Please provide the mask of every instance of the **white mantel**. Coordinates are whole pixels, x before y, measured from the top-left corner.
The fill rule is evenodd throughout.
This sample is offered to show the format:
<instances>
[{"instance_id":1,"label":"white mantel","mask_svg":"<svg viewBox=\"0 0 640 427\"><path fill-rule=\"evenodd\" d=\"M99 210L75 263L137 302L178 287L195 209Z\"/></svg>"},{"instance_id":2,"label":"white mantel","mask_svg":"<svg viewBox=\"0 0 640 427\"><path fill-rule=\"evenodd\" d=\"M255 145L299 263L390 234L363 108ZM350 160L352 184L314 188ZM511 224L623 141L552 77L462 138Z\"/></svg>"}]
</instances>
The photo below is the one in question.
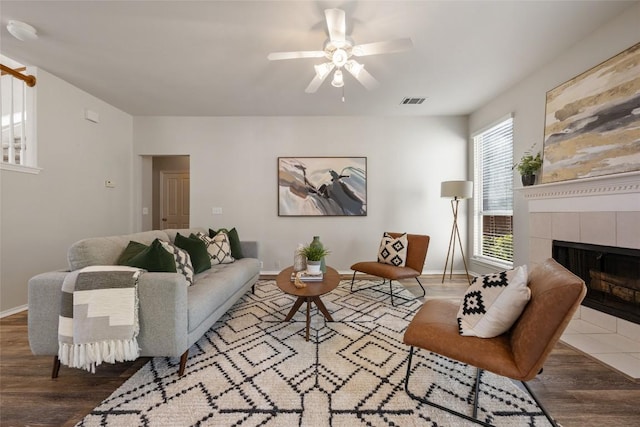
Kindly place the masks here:
<instances>
[{"instance_id":1,"label":"white mantel","mask_svg":"<svg viewBox=\"0 0 640 427\"><path fill-rule=\"evenodd\" d=\"M529 212L627 212L640 211L640 172L631 172L622 174L611 175L567 181L535 185L518 189L529 202Z\"/></svg>"}]
</instances>

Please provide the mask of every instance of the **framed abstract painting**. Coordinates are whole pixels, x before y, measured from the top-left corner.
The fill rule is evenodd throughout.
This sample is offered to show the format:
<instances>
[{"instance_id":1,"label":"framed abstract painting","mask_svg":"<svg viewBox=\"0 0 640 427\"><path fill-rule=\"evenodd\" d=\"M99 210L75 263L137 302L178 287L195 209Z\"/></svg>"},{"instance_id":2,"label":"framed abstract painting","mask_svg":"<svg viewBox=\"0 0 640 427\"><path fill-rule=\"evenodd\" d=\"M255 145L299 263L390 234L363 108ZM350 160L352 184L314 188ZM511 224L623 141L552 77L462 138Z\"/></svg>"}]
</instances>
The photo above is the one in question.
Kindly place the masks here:
<instances>
[{"instance_id":1,"label":"framed abstract painting","mask_svg":"<svg viewBox=\"0 0 640 427\"><path fill-rule=\"evenodd\" d=\"M367 216L367 190L366 157L278 157L278 216Z\"/></svg>"},{"instance_id":2,"label":"framed abstract painting","mask_svg":"<svg viewBox=\"0 0 640 427\"><path fill-rule=\"evenodd\" d=\"M547 92L546 101L542 183L546 183L636 171L640 171L640 42L606 61L579 75L567 82Z\"/></svg>"}]
</instances>

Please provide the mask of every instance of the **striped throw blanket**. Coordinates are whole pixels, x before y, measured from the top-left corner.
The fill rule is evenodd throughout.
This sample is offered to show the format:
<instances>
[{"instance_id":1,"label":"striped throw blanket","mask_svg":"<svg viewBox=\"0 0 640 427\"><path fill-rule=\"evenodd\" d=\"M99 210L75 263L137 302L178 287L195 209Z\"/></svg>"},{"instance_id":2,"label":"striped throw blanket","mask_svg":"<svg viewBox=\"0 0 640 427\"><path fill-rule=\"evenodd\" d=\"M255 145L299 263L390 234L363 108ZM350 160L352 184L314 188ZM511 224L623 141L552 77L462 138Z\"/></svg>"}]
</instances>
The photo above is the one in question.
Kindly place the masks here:
<instances>
[{"instance_id":1,"label":"striped throw blanket","mask_svg":"<svg viewBox=\"0 0 640 427\"><path fill-rule=\"evenodd\" d=\"M137 336L139 332L137 286L138 278L144 270L130 267L116 266L92 266L71 272L64 280L62 288L62 301L58 332L59 348L58 357L61 363L69 367L80 368L95 373L95 367L103 362L112 363L136 359L140 352L137 341Z\"/></svg>"}]
</instances>

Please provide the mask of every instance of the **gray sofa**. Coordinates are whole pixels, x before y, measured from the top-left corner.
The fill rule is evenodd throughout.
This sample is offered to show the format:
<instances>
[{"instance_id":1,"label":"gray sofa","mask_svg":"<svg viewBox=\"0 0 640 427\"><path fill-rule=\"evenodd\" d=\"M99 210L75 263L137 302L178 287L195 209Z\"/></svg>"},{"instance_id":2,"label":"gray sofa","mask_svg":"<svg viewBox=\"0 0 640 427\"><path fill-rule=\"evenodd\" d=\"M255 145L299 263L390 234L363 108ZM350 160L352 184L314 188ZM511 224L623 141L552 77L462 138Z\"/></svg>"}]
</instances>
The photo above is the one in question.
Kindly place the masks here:
<instances>
[{"instance_id":1,"label":"gray sofa","mask_svg":"<svg viewBox=\"0 0 640 427\"><path fill-rule=\"evenodd\" d=\"M137 339L143 356L180 357L179 376L184 373L190 347L243 295L252 288L259 277L260 269L257 242L241 242L242 252L245 257L230 264L213 265L211 269L195 275L193 285L188 286L185 277L179 273L146 272L140 277L138 285L140 331ZM58 317L60 313L61 289L67 271L56 271L40 274L30 279L28 285L28 327L30 348L35 355L55 355L52 377L56 377L60 366L58 359ZM149 245L157 238L173 242L177 233L186 236L192 233L208 231L201 228L179 230L158 230L125 235L84 239L73 244L67 253L70 271L93 265L113 265L131 240Z\"/></svg>"}]
</instances>

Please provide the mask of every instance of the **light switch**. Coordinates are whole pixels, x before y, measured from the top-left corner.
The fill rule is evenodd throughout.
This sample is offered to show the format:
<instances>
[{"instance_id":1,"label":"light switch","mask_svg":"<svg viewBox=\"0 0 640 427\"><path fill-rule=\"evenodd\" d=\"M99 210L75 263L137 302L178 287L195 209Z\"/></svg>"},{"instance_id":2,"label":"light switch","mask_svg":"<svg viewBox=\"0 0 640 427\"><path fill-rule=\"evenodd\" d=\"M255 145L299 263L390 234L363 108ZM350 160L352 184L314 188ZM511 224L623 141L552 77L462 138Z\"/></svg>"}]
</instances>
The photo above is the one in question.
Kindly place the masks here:
<instances>
[{"instance_id":1,"label":"light switch","mask_svg":"<svg viewBox=\"0 0 640 427\"><path fill-rule=\"evenodd\" d=\"M148 215L149 213L149 209L147 207L143 207L142 210L142 215Z\"/></svg>"}]
</instances>

